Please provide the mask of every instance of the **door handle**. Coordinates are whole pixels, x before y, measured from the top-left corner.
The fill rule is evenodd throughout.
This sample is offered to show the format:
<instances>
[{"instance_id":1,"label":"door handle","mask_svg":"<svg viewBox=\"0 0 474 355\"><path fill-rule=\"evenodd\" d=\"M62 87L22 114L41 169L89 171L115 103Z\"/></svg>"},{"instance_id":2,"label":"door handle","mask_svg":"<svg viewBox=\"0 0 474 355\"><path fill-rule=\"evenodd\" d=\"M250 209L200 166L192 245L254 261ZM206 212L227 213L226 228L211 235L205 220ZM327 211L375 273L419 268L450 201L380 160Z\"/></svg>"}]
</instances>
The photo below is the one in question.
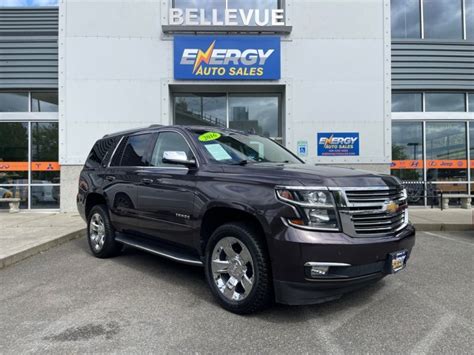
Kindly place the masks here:
<instances>
[{"instance_id":1,"label":"door handle","mask_svg":"<svg viewBox=\"0 0 474 355\"><path fill-rule=\"evenodd\" d=\"M105 179L109 181L114 181L115 179L115 177L113 176L106 176Z\"/></svg>"},{"instance_id":2,"label":"door handle","mask_svg":"<svg viewBox=\"0 0 474 355\"><path fill-rule=\"evenodd\" d=\"M147 185L153 183L153 179L145 178L143 178L141 179L142 183Z\"/></svg>"}]
</instances>

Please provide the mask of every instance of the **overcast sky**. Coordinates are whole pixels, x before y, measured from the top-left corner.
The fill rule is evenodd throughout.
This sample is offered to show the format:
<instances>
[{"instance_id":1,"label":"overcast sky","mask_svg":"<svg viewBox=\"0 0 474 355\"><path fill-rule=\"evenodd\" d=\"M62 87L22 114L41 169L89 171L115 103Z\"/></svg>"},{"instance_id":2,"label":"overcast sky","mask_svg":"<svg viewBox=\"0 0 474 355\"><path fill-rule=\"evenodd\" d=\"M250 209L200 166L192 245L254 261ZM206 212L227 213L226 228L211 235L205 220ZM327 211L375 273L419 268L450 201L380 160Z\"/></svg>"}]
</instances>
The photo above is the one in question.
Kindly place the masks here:
<instances>
[{"instance_id":1,"label":"overcast sky","mask_svg":"<svg viewBox=\"0 0 474 355\"><path fill-rule=\"evenodd\" d=\"M0 0L0 7L5 6L53 6L58 5L58 0Z\"/></svg>"}]
</instances>

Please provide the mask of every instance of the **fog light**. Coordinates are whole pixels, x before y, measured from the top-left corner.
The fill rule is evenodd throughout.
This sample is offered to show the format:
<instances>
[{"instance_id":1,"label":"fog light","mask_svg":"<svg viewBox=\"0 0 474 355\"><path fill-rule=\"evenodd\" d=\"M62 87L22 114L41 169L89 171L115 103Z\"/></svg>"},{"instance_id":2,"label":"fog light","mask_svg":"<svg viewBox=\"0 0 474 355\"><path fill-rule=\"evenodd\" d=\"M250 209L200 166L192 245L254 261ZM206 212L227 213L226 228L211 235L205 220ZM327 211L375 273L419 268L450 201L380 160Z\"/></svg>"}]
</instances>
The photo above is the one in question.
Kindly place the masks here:
<instances>
[{"instance_id":1,"label":"fog light","mask_svg":"<svg viewBox=\"0 0 474 355\"><path fill-rule=\"evenodd\" d=\"M311 277L316 277L323 276L327 275L329 268L329 266L311 266L310 273Z\"/></svg>"}]
</instances>

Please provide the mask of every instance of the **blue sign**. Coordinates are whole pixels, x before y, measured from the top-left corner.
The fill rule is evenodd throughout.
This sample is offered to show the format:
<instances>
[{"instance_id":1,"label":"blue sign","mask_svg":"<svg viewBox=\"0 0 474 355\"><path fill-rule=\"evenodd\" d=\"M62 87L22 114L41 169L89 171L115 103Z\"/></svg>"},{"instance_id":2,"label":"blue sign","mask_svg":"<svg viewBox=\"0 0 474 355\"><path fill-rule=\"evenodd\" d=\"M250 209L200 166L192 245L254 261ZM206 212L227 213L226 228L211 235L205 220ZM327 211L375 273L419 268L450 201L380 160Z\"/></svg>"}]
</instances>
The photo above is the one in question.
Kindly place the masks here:
<instances>
[{"instance_id":1,"label":"blue sign","mask_svg":"<svg viewBox=\"0 0 474 355\"><path fill-rule=\"evenodd\" d=\"M297 141L297 152L299 156L307 156L308 154L308 142L306 141Z\"/></svg>"},{"instance_id":2,"label":"blue sign","mask_svg":"<svg viewBox=\"0 0 474 355\"><path fill-rule=\"evenodd\" d=\"M359 156L359 133L353 132L340 132L336 133L317 133L317 150L318 156Z\"/></svg>"},{"instance_id":3,"label":"blue sign","mask_svg":"<svg viewBox=\"0 0 474 355\"><path fill-rule=\"evenodd\" d=\"M280 36L208 36L176 35L174 39L174 78L178 80L280 80Z\"/></svg>"}]
</instances>

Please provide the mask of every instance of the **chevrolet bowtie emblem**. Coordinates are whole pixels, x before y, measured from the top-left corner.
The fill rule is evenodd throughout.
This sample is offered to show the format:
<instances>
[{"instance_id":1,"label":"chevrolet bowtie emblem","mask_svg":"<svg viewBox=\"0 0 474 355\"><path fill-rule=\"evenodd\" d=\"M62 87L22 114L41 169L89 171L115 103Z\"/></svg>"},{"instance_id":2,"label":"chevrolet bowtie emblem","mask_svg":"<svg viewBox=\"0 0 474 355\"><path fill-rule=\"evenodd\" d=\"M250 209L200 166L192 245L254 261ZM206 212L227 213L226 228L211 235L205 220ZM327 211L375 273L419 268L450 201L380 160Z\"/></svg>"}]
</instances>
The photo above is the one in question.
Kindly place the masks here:
<instances>
[{"instance_id":1,"label":"chevrolet bowtie emblem","mask_svg":"<svg viewBox=\"0 0 474 355\"><path fill-rule=\"evenodd\" d=\"M392 201L388 201L385 206L385 210L390 214L394 214L394 213L398 212L399 208L399 206L396 202Z\"/></svg>"}]
</instances>

